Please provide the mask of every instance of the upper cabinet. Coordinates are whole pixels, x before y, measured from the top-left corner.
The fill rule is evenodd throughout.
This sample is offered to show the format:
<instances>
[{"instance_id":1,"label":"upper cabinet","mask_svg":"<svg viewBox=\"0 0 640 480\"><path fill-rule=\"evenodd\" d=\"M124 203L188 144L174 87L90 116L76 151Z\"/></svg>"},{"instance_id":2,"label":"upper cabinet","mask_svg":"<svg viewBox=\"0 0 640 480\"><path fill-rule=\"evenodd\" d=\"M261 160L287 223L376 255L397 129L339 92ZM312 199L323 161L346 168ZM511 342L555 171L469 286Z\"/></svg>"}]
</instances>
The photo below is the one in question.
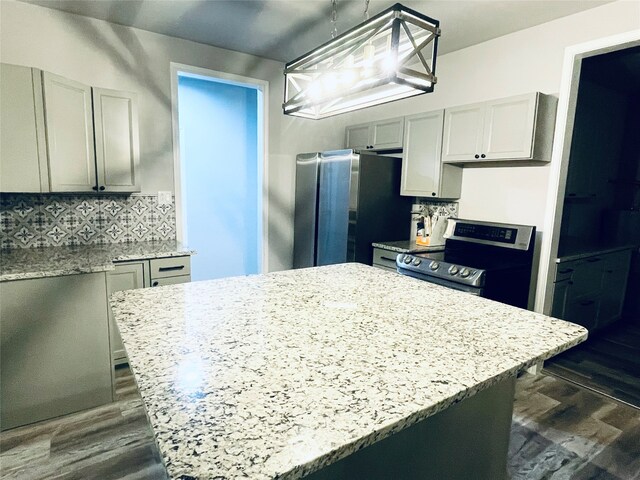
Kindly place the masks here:
<instances>
[{"instance_id":1,"label":"upper cabinet","mask_svg":"<svg viewBox=\"0 0 640 480\"><path fill-rule=\"evenodd\" d=\"M0 65L0 192L38 192L49 191L48 168L46 150L46 140L43 109L41 76L39 70L26 67L4 64Z\"/></svg>"},{"instance_id":2,"label":"upper cabinet","mask_svg":"<svg viewBox=\"0 0 640 480\"><path fill-rule=\"evenodd\" d=\"M141 191L138 173L139 156L138 123L136 96L132 93L96 88L50 73L24 67L2 64L2 136L0 166L2 173L1 192L112 192L129 193Z\"/></svg>"},{"instance_id":3,"label":"upper cabinet","mask_svg":"<svg viewBox=\"0 0 640 480\"><path fill-rule=\"evenodd\" d=\"M447 198L452 199L459 198L461 190L462 171L460 167L441 163L442 138L444 115L444 110L440 110L405 117L401 183L401 195L410 196Z\"/></svg>"},{"instance_id":4,"label":"upper cabinet","mask_svg":"<svg viewBox=\"0 0 640 480\"><path fill-rule=\"evenodd\" d=\"M52 192L92 192L96 186L96 176L91 87L47 72L43 72L45 119L50 177L50 188Z\"/></svg>"},{"instance_id":5,"label":"upper cabinet","mask_svg":"<svg viewBox=\"0 0 640 480\"><path fill-rule=\"evenodd\" d=\"M140 182L138 177L139 151L137 102L134 94L127 92L97 88L93 88L93 108L95 136L95 146L98 188L103 189L108 192L131 192L140 191Z\"/></svg>"},{"instance_id":6,"label":"upper cabinet","mask_svg":"<svg viewBox=\"0 0 640 480\"><path fill-rule=\"evenodd\" d=\"M350 126L346 128L346 148L358 150L393 150L402 148L403 144L403 137L404 117L399 117L371 123Z\"/></svg>"},{"instance_id":7,"label":"upper cabinet","mask_svg":"<svg viewBox=\"0 0 640 480\"><path fill-rule=\"evenodd\" d=\"M442 162L466 164L478 164L490 162L519 161L534 161L549 162L550 158L557 100L553 97L536 92L528 94L505 98L476 104L445 109Z\"/></svg>"}]
</instances>

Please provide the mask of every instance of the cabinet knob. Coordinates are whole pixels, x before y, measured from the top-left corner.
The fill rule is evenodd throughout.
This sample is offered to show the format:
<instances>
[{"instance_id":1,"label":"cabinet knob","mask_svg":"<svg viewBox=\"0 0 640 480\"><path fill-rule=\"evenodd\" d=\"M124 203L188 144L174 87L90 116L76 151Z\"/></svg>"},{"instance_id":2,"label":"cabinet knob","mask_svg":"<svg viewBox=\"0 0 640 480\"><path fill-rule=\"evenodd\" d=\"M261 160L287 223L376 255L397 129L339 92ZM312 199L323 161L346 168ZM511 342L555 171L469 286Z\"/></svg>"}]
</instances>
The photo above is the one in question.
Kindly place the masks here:
<instances>
[{"instance_id":1,"label":"cabinet knob","mask_svg":"<svg viewBox=\"0 0 640 480\"><path fill-rule=\"evenodd\" d=\"M477 159L481 157L477 154L476 154L473 156Z\"/></svg>"},{"instance_id":2,"label":"cabinet knob","mask_svg":"<svg viewBox=\"0 0 640 480\"><path fill-rule=\"evenodd\" d=\"M100 191L104 191L105 190L105 186L100 186L99 189Z\"/></svg>"},{"instance_id":3,"label":"cabinet knob","mask_svg":"<svg viewBox=\"0 0 640 480\"><path fill-rule=\"evenodd\" d=\"M486 158L486 155L485 154L481 154L481 158Z\"/></svg>"},{"instance_id":4,"label":"cabinet knob","mask_svg":"<svg viewBox=\"0 0 640 480\"><path fill-rule=\"evenodd\" d=\"M432 196L436 196L436 192L432 192Z\"/></svg>"},{"instance_id":5,"label":"cabinet knob","mask_svg":"<svg viewBox=\"0 0 640 480\"><path fill-rule=\"evenodd\" d=\"M98 190L98 186L94 186L91 188L95 191L97 191Z\"/></svg>"},{"instance_id":6,"label":"cabinet knob","mask_svg":"<svg viewBox=\"0 0 640 480\"><path fill-rule=\"evenodd\" d=\"M154 285L154 287L159 285L159 282L158 281L154 281L152 284L153 287Z\"/></svg>"}]
</instances>

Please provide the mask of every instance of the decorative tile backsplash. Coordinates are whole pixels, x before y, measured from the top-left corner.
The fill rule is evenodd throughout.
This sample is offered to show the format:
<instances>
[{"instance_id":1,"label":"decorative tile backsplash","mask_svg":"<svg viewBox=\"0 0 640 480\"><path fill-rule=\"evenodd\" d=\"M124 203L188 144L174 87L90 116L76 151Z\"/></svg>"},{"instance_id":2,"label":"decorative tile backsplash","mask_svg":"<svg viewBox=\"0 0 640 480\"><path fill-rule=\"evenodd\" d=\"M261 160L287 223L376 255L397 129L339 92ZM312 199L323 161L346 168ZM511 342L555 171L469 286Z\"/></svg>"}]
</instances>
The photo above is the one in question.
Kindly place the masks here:
<instances>
[{"instance_id":1,"label":"decorative tile backsplash","mask_svg":"<svg viewBox=\"0 0 640 480\"><path fill-rule=\"evenodd\" d=\"M33 194L1 194L0 199L0 246L4 249L116 243L146 241L174 240L176 235L175 202L170 205L158 205L156 195L107 196L64 194L45 195Z\"/></svg>"},{"instance_id":2,"label":"decorative tile backsplash","mask_svg":"<svg viewBox=\"0 0 640 480\"><path fill-rule=\"evenodd\" d=\"M416 198L416 204L422 205L423 211L425 215L431 216L435 214L439 216L445 215L451 217L458 217L458 202L435 201L430 199Z\"/></svg>"}]
</instances>

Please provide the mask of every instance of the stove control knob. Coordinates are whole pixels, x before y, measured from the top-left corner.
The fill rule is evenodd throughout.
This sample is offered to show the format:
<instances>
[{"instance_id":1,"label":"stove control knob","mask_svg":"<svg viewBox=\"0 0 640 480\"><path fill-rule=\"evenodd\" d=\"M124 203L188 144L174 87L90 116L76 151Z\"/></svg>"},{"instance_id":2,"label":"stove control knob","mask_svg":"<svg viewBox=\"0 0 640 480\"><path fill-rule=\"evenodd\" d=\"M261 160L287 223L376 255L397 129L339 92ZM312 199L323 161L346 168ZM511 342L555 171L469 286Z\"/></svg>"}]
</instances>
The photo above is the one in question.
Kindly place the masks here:
<instances>
[{"instance_id":1,"label":"stove control knob","mask_svg":"<svg viewBox=\"0 0 640 480\"><path fill-rule=\"evenodd\" d=\"M406 264L410 264L412 260L412 257L408 255L407 254L404 258L404 263Z\"/></svg>"},{"instance_id":2,"label":"stove control knob","mask_svg":"<svg viewBox=\"0 0 640 480\"><path fill-rule=\"evenodd\" d=\"M413 265L415 266L419 266L421 263L421 259L417 258L416 257L413 261Z\"/></svg>"},{"instance_id":3,"label":"stove control knob","mask_svg":"<svg viewBox=\"0 0 640 480\"><path fill-rule=\"evenodd\" d=\"M429 267L432 271L437 271L440 266L440 264L438 262L434 261L432 261Z\"/></svg>"},{"instance_id":4,"label":"stove control knob","mask_svg":"<svg viewBox=\"0 0 640 480\"><path fill-rule=\"evenodd\" d=\"M457 266L453 265L448 270L451 275L455 275L459 272L459 268Z\"/></svg>"},{"instance_id":5,"label":"stove control knob","mask_svg":"<svg viewBox=\"0 0 640 480\"><path fill-rule=\"evenodd\" d=\"M463 268L460 272L460 276L463 278L465 278L469 276L471 272L470 271L468 268Z\"/></svg>"}]
</instances>

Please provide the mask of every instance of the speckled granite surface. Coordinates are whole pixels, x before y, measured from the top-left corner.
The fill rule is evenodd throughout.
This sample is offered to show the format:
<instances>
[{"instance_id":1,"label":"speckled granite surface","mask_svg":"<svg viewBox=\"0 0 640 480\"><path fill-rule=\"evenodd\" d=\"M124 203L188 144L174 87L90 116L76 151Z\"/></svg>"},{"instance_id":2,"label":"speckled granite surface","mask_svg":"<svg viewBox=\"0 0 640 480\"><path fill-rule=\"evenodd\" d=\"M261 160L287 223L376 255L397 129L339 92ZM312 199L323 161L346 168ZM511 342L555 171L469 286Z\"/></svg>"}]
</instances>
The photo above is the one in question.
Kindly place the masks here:
<instances>
[{"instance_id":1,"label":"speckled granite surface","mask_svg":"<svg viewBox=\"0 0 640 480\"><path fill-rule=\"evenodd\" d=\"M113 262L187 255L191 255L196 252L187 248L174 240L168 241L124 243L100 245L95 245L4 250L0 251L0 281L6 281L67 275L85 273L103 272L114 269Z\"/></svg>"},{"instance_id":2,"label":"speckled granite surface","mask_svg":"<svg viewBox=\"0 0 640 480\"><path fill-rule=\"evenodd\" d=\"M632 244L626 244L624 245L605 247L599 247L585 248L581 250L573 252L568 252L556 259L556 263L560 263L588 258L594 256L639 248L638 245Z\"/></svg>"},{"instance_id":3,"label":"speckled granite surface","mask_svg":"<svg viewBox=\"0 0 640 480\"><path fill-rule=\"evenodd\" d=\"M408 240L404 241L384 242L375 242L371 244L375 248L379 248L400 253L408 253L431 252L444 250L444 245L432 246L422 246Z\"/></svg>"},{"instance_id":4,"label":"speckled granite surface","mask_svg":"<svg viewBox=\"0 0 640 480\"><path fill-rule=\"evenodd\" d=\"M580 326L364 265L346 264L115 293L110 300L145 405L170 477L204 479L245 479L300 478L419 421L585 339L588 331Z\"/></svg>"}]
</instances>

